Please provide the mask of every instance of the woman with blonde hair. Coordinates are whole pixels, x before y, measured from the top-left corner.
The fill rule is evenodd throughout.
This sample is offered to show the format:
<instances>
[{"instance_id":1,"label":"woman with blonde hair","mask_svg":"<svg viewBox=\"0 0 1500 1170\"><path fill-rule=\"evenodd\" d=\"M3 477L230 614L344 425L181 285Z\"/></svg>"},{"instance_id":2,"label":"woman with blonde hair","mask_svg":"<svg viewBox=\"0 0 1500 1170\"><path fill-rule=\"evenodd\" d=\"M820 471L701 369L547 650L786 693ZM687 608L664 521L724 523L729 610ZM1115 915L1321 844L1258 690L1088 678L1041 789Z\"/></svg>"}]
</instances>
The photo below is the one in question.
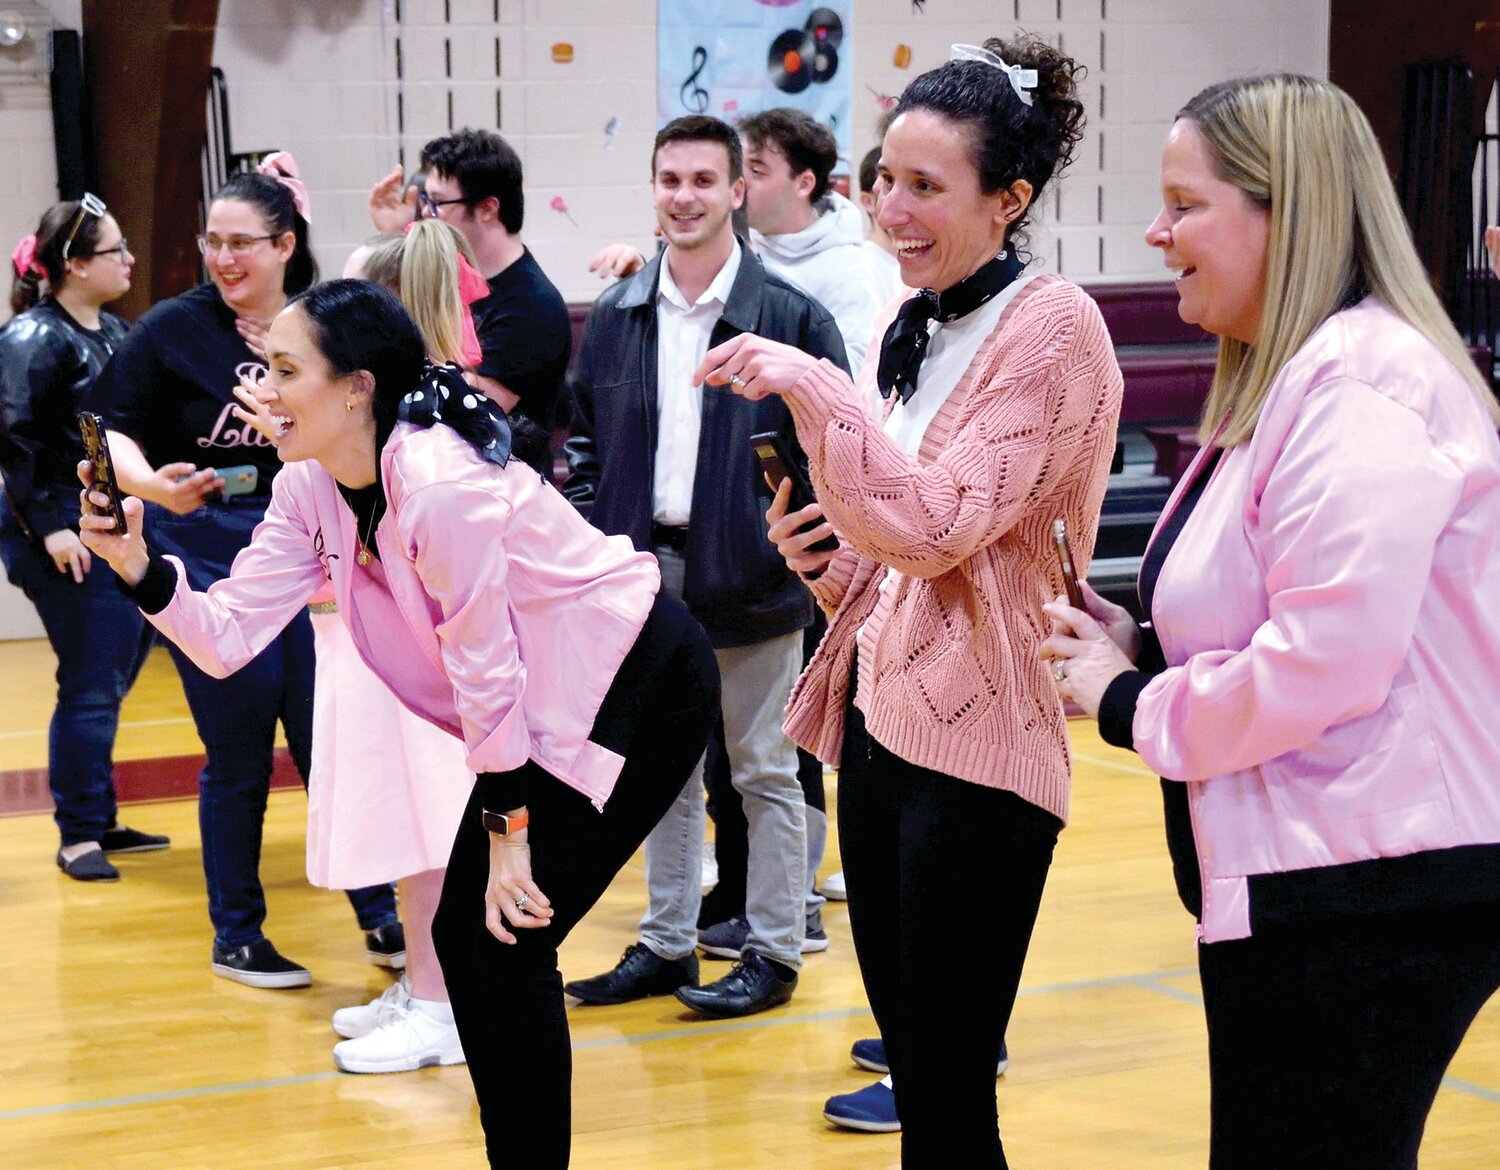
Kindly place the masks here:
<instances>
[{"instance_id":1,"label":"woman with blonde hair","mask_svg":"<svg viewBox=\"0 0 1500 1170\"><path fill-rule=\"evenodd\" d=\"M1320 79L1276 73L1207 88L1181 110L1162 152L1163 209L1146 234L1178 276L1181 316L1220 336L1219 364L1203 422L1204 447L1171 498L1145 555L1139 589L1147 626L1085 589L1087 612L1053 603L1054 634L1042 646L1062 695L1098 717L1104 739L1135 751L1163 777L1168 842L1180 896L1197 918L1212 1089L1211 1167L1415 1167L1424 1124L1445 1070L1475 1015L1500 984L1500 772L1495 681L1500 674L1500 448L1495 401L1427 282L1367 120L1344 92Z\"/></svg>"}]
</instances>

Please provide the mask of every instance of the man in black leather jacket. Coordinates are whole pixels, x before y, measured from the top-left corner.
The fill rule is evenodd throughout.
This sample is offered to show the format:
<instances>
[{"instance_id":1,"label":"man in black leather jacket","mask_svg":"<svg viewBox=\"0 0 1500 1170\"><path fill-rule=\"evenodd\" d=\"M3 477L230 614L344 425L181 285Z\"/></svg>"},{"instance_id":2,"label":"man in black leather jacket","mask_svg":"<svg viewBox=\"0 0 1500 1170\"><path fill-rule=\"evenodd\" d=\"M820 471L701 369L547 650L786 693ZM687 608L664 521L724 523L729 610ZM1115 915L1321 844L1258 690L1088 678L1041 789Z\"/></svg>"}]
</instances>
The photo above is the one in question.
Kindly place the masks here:
<instances>
[{"instance_id":1,"label":"man in black leather jacket","mask_svg":"<svg viewBox=\"0 0 1500 1170\"><path fill-rule=\"evenodd\" d=\"M805 821L795 750L779 729L786 700L802 663L801 631L812 622L812 598L767 539L764 513L771 496L750 445L751 435L774 430L805 467L789 413L776 396L752 403L721 387L691 385L687 377L709 347L747 331L785 342L847 369L844 347L832 315L795 286L770 274L733 232L730 213L744 202L740 141L735 129L714 118L688 116L661 130L653 154L653 194L667 248L640 272L606 291L595 304L568 380L574 411L566 495L598 527L657 553L665 587L680 594L715 645L723 681L725 729L732 782L743 797L751 831L747 907L749 938L729 976L698 989L695 948L704 819L701 780L696 775L647 842L648 907L638 942L610 973L568 984L567 991L588 1003L615 1003L672 990L702 1015L741 1015L787 1002L796 983L804 932Z\"/></svg>"}]
</instances>

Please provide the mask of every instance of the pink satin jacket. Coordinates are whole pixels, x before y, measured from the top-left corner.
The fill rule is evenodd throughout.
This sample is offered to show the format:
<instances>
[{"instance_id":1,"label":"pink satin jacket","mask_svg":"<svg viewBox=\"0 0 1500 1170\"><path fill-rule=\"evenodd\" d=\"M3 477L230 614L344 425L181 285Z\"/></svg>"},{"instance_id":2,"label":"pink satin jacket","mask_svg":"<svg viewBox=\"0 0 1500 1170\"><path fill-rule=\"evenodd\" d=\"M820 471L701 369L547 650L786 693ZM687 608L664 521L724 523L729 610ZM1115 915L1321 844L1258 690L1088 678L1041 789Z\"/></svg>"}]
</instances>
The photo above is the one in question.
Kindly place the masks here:
<instances>
[{"instance_id":1,"label":"pink satin jacket","mask_svg":"<svg viewBox=\"0 0 1500 1170\"><path fill-rule=\"evenodd\" d=\"M1133 724L1134 744L1147 764L1169 780L1186 782L1203 884L1202 937L1211 942L1250 934L1248 877L1500 841L1500 442L1472 388L1427 340L1372 297L1327 321L1278 375L1251 439L1225 453L1162 568L1152 607L1168 667L1140 693Z\"/></svg>"},{"instance_id":2,"label":"pink satin jacket","mask_svg":"<svg viewBox=\"0 0 1500 1170\"><path fill-rule=\"evenodd\" d=\"M277 475L267 515L234 563L231 576L202 593L191 591L179 564L174 600L150 620L208 673L223 677L251 660L326 582L365 662L412 711L466 741L473 772L500 772L518 767L529 759L603 806L624 759L587 739L607 690L650 612L660 581L655 558L593 528L536 472L515 459L503 469L482 460L467 442L445 425L423 429L399 423L381 455L382 474L389 506L374 535L381 559L357 564L355 519L328 472L312 461L288 465Z\"/></svg>"}]
</instances>

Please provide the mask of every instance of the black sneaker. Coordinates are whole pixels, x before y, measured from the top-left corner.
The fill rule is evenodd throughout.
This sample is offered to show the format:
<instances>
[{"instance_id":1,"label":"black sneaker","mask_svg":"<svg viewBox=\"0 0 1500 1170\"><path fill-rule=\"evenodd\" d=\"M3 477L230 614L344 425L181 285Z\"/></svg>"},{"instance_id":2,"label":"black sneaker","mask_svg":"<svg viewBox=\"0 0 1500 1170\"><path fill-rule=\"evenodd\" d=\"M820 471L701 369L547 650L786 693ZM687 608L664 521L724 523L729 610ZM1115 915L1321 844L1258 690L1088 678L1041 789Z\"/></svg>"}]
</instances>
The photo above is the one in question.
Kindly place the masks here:
<instances>
[{"instance_id":1,"label":"black sneaker","mask_svg":"<svg viewBox=\"0 0 1500 1170\"><path fill-rule=\"evenodd\" d=\"M619 963L611 970L595 977L570 982L564 985L564 992L586 1004L607 1005L623 1003L646 997L673 993L684 987L696 987L699 974L698 959L693 953L676 960L661 959L643 943L635 943L626 949Z\"/></svg>"},{"instance_id":2,"label":"black sneaker","mask_svg":"<svg viewBox=\"0 0 1500 1170\"><path fill-rule=\"evenodd\" d=\"M821 909L815 909L806 915L805 936L800 948L802 954L820 953L829 949L829 939L822 922Z\"/></svg>"},{"instance_id":3,"label":"black sneaker","mask_svg":"<svg viewBox=\"0 0 1500 1170\"><path fill-rule=\"evenodd\" d=\"M404 970L407 958L403 926L398 921L365 933L368 960L373 964L392 970Z\"/></svg>"},{"instance_id":4,"label":"black sneaker","mask_svg":"<svg viewBox=\"0 0 1500 1170\"><path fill-rule=\"evenodd\" d=\"M309 986L312 981L310 972L305 968L281 956L269 939L262 938L253 943L225 950L215 944L212 953L211 969L214 974L252 987L266 989L283 989Z\"/></svg>"},{"instance_id":5,"label":"black sneaker","mask_svg":"<svg viewBox=\"0 0 1500 1170\"><path fill-rule=\"evenodd\" d=\"M56 857L57 866L67 875L75 880L88 882L107 881L117 881L121 878L118 869L109 862L101 850L89 850L68 861L60 849Z\"/></svg>"},{"instance_id":6,"label":"black sneaker","mask_svg":"<svg viewBox=\"0 0 1500 1170\"><path fill-rule=\"evenodd\" d=\"M170 838L165 835L147 833L118 825L114 828L103 831L101 839L101 847L105 853L126 853L164 850L170 847Z\"/></svg>"}]
</instances>

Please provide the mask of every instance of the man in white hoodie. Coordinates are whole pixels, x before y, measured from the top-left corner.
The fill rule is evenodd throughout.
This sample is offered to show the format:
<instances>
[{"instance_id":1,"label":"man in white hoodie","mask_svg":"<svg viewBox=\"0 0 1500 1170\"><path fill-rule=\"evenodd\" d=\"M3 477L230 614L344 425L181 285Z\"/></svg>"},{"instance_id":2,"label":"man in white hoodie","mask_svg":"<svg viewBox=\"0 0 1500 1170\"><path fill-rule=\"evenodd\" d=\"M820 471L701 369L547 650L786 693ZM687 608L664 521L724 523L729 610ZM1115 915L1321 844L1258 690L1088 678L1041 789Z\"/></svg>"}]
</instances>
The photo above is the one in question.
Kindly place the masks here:
<instances>
[{"instance_id":1,"label":"man in white hoodie","mask_svg":"<svg viewBox=\"0 0 1500 1170\"><path fill-rule=\"evenodd\" d=\"M798 285L824 306L836 320L852 369L856 374L871 340L874 318L881 306L877 279L862 248L865 233L862 215L856 205L829 189L829 178L838 158L836 141L830 131L804 111L779 106L744 118L738 124L745 153L746 203L753 247L769 269Z\"/></svg>"}]
</instances>

